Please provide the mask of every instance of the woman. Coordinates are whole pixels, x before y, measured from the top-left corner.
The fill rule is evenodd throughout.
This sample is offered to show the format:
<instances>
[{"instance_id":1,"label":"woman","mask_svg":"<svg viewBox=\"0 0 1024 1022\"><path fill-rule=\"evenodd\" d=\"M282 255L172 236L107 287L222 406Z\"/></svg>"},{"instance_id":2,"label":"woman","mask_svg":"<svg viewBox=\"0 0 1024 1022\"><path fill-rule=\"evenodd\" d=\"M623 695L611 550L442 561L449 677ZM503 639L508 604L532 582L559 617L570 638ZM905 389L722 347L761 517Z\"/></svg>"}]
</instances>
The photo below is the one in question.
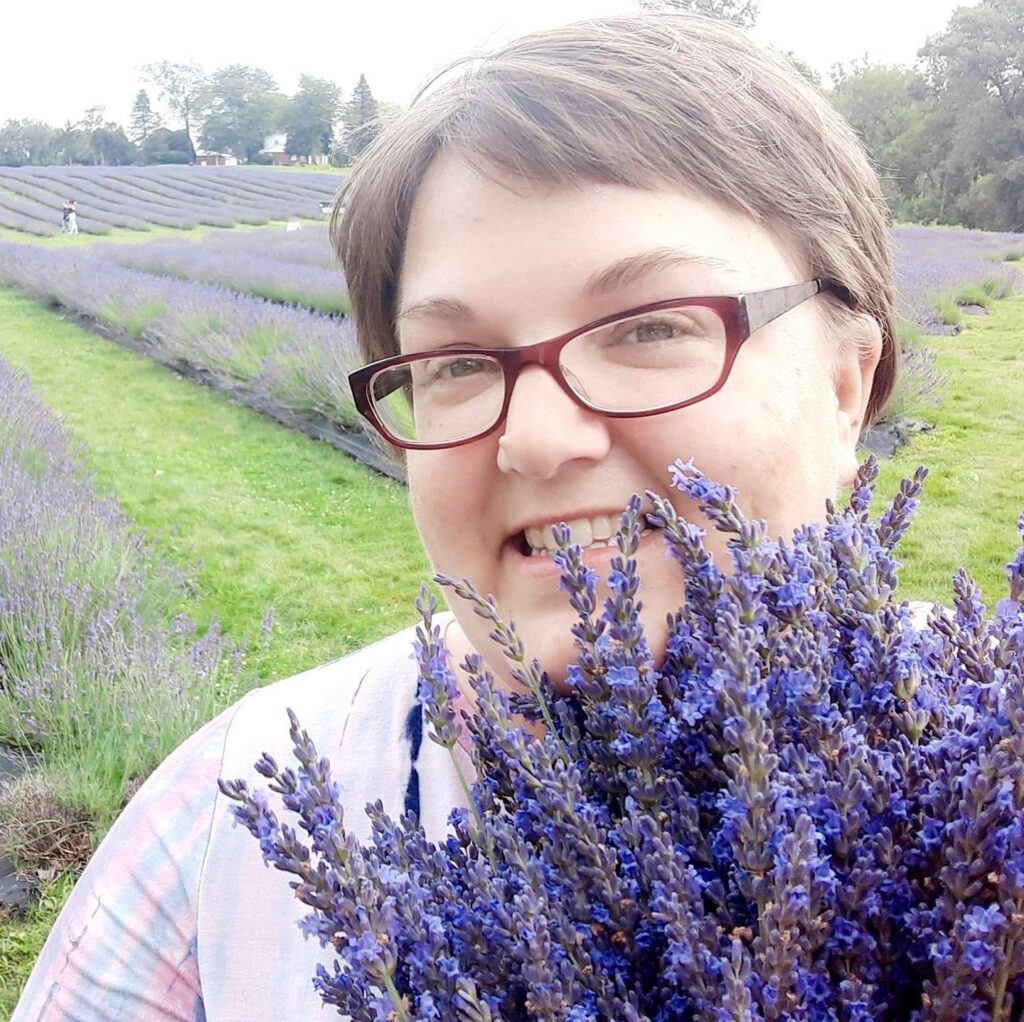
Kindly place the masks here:
<instances>
[{"instance_id":1,"label":"woman","mask_svg":"<svg viewBox=\"0 0 1024 1022\"><path fill-rule=\"evenodd\" d=\"M436 89L386 132L353 174L336 235L368 367L352 377L355 396L387 441L405 450L415 520L435 568L471 579L515 619L529 650L556 679L571 656L568 610L549 559L550 525L566 520L597 571L607 568L609 532L631 493L665 489L668 462L689 457L710 477L737 485L741 505L781 535L822 515L826 499L854 478L858 433L884 403L893 383L892 278L884 207L877 180L850 130L804 80L730 28L696 18L642 16L586 23L521 39ZM381 799L390 812L416 809L433 839L443 834L459 788L446 752L423 738L408 631L333 663L251 694L184 744L145 784L98 851L57 922L14 1019L284 1019L320 1010L309 979L322 955L294 926L302 912L280 875L263 868L256 843L232 822L214 779L249 775L261 751L288 756L284 707L292 707L333 765L348 809L347 826L365 837L364 802ZM679 601L680 581L653 533L638 552L649 635ZM445 627L457 657L476 649L501 673L485 622L457 604Z\"/></svg>"}]
</instances>

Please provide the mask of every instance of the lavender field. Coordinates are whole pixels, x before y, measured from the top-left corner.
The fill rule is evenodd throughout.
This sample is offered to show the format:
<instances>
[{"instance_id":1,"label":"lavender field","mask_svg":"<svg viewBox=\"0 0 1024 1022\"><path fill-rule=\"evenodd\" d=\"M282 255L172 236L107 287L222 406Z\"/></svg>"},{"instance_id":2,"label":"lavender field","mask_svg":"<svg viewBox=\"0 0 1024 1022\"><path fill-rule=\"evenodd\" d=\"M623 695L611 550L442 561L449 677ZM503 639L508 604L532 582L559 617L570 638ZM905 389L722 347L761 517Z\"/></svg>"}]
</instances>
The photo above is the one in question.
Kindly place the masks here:
<instances>
[{"instance_id":1,"label":"lavender field","mask_svg":"<svg viewBox=\"0 0 1024 1022\"><path fill-rule=\"evenodd\" d=\"M178 368L190 368L244 391L259 407L271 403L286 409L311 414L342 426L355 427L357 418L347 384L347 375L356 365L351 325L303 307L283 305L213 285L180 280L126 268L84 251L61 252L24 245L0 243L0 283L45 304L58 306L118 332L158 360Z\"/></svg>"},{"instance_id":2,"label":"lavender field","mask_svg":"<svg viewBox=\"0 0 1024 1022\"><path fill-rule=\"evenodd\" d=\"M939 310L943 304L956 304L963 294L971 301L971 293L980 290L993 299L1017 291L1022 280L1016 268L1005 265L1005 261L1024 258L1024 235L935 227L900 226L892 229L900 301L899 310L904 320L926 333L949 333Z\"/></svg>"},{"instance_id":3,"label":"lavender field","mask_svg":"<svg viewBox=\"0 0 1024 1022\"><path fill-rule=\"evenodd\" d=\"M320 203L333 200L340 179L330 173L286 174L264 168L168 166L136 167L49 167L0 168L0 227L37 236L59 235L61 206L66 199L77 200L79 228L83 234L104 235L116 229L145 231L155 227L190 229L200 226L231 227L237 224L264 224L271 220L320 217Z\"/></svg>"}]
</instances>

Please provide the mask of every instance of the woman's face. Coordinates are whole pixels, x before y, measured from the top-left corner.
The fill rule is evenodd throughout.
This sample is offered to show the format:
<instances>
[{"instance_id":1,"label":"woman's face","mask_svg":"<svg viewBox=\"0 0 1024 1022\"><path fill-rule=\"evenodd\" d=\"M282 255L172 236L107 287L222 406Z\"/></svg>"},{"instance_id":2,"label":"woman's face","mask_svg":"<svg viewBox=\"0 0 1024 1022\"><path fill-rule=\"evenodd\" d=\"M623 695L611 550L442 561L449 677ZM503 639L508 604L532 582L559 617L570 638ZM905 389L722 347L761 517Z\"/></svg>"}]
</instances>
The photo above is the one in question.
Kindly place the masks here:
<instances>
[{"instance_id":1,"label":"woman's face","mask_svg":"<svg viewBox=\"0 0 1024 1022\"><path fill-rule=\"evenodd\" d=\"M545 368L529 367L520 374L503 427L495 434L455 449L409 453L408 478L415 519L433 566L450 575L469 578L480 592L494 594L504 617L513 619L530 654L557 680L574 657L570 629L573 619L551 558L528 556L528 537L549 537L552 524L570 522L578 541L587 542L621 514L632 493L668 492L667 467L675 458L690 459L713 480L734 485L744 513L766 519L774 536L788 536L797 525L821 518L826 498L851 481L856 469L855 446L879 349L878 329L862 324L854 341L841 350L825 328L824 299L817 296L753 334L741 349L726 386L713 397L682 410L636 419L607 419L575 405ZM529 345L631 307L677 297L728 295L807 280L811 273L798 254L760 225L700 194L669 187L657 190L592 184L556 189L502 176L483 177L454 154L437 158L419 189L411 216L401 276L397 323L403 353L460 344L501 347ZM653 648L664 648L666 615L681 603L681 575L656 532L644 537L638 555L645 625ZM466 640L500 671L503 663L487 637L489 626L454 595L451 604ZM594 546L584 558L601 575L606 576L613 549ZM703 525L699 512L677 493L672 496L679 513ZM711 531L707 543L724 562L725 536ZM403 316L415 304L421 312Z\"/></svg>"}]
</instances>

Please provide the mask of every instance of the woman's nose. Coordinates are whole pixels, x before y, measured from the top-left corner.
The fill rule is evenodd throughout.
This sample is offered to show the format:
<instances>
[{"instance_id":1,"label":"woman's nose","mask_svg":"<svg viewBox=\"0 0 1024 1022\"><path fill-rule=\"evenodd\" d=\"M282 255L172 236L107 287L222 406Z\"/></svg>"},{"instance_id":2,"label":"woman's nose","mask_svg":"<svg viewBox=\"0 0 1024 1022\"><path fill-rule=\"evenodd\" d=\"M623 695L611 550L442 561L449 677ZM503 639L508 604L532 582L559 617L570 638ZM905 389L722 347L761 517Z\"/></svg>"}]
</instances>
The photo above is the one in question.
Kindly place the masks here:
<instances>
[{"instance_id":1,"label":"woman's nose","mask_svg":"<svg viewBox=\"0 0 1024 1022\"><path fill-rule=\"evenodd\" d=\"M538 479L550 479L565 465L572 462L599 462L610 450L608 420L577 405L547 370L537 365L521 370L513 389L505 422L498 443L498 466L502 472L516 473Z\"/></svg>"}]
</instances>

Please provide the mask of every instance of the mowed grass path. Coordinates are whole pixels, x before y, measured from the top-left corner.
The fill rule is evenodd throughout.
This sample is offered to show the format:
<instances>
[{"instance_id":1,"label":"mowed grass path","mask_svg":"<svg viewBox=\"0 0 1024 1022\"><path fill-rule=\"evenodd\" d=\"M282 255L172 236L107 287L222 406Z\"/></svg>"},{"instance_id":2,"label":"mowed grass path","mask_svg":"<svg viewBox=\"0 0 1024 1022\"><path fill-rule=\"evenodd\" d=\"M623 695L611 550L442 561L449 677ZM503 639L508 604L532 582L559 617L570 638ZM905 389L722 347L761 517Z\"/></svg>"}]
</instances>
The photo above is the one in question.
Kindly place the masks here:
<instances>
[{"instance_id":1,"label":"mowed grass path","mask_svg":"<svg viewBox=\"0 0 1024 1022\"><path fill-rule=\"evenodd\" d=\"M262 681L274 680L348 652L414 620L413 600L419 580L428 576L428 567L415 535L404 488L367 470L338 451L269 422L217 394L178 377L145 358L91 334L27 300L0 291L0 356L28 372L49 408L65 416L85 448L100 489L111 491L130 516L182 563L198 562L198 614L201 624L216 614L231 637L257 636L265 610L273 608L275 623L271 642L253 664Z\"/></svg>"},{"instance_id":2,"label":"mowed grass path","mask_svg":"<svg viewBox=\"0 0 1024 1022\"><path fill-rule=\"evenodd\" d=\"M1015 522L1024 509L1024 294L994 304L988 316L965 317L965 331L958 336L926 338L937 353L938 367L947 375L941 405L917 409L917 417L935 425L934 431L917 436L911 445L883 463L877 493L887 500L896 492L900 479L911 475L919 464L929 468L920 510L899 548L903 594L910 598L950 603L952 574L962 565L977 581L990 608L1007 593L1005 565L1020 544Z\"/></svg>"}]
</instances>

